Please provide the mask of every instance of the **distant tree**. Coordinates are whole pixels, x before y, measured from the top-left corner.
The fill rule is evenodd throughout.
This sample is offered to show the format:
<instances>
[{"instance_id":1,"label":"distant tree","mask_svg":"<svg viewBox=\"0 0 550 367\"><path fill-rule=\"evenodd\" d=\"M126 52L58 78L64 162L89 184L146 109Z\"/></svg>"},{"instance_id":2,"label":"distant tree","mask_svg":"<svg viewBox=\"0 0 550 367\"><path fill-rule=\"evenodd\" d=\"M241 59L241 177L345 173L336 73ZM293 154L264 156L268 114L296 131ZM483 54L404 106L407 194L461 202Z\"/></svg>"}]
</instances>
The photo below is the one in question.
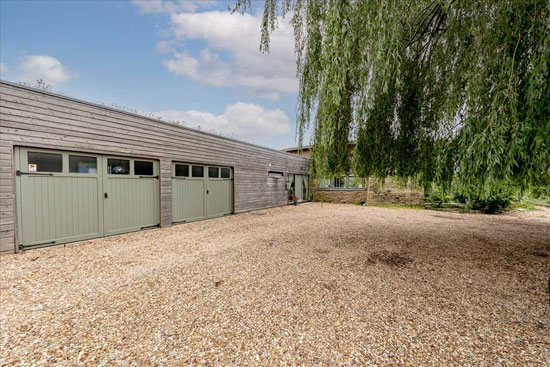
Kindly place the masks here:
<instances>
[{"instance_id":1,"label":"distant tree","mask_svg":"<svg viewBox=\"0 0 550 367\"><path fill-rule=\"evenodd\" d=\"M447 187L452 183L466 189L471 188L486 196L498 185L550 187L550 2L546 0L305 0L266 0L261 31L260 51L269 52L270 35L277 28L278 16L291 13L294 30L299 90L297 111L298 139L301 145L305 129L313 123L313 167L315 175L322 177L341 174L352 167L363 177L374 175L382 179L389 175L426 184L432 181ZM244 12L253 9L251 0L237 0L234 11ZM356 150L352 160L346 146L350 140L357 140Z\"/></svg>"}]
</instances>

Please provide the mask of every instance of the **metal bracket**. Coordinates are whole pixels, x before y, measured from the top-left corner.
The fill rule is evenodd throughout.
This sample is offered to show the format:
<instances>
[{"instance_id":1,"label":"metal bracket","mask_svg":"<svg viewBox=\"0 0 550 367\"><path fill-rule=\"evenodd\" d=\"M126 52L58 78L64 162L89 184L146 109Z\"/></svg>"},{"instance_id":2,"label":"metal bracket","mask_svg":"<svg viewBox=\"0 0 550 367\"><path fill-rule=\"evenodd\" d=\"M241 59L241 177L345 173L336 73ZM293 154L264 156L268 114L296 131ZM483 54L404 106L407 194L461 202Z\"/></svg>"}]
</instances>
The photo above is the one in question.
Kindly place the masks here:
<instances>
[{"instance_id":1,"label":"metal bracket","mask_svg":"<svg viewBox=\"0 0 550 367\"><path fill-rule=\"evenodd\" d=\"M25 250L28 249L32 249L36 248L47 247L56 244L56 241L51 241L49 242L42 243L38 244L28 245L19 244L19 251Z\"/></svg>"},{"instance_id":2,"label":"metal bracket","mask_svg":"<svg viewBox=\"0 0 550 367\"><path fill-rule=\"evenodd\" d=\"M146 229L160 227L160 224L156 224L158 225L144 226L140 228L141 230Z\"/></svg>"},{"instance_id":3,"label":"metal bracket","mask_svg":"<svg viewBox=\"0 0 550 367\"><path fill-rule=\"evenodd\" d=\"M52 176L55 174L51 173L39 173L21 172L20 170L16 170L16 176L28 175L31 176Z\"/></svg>"}]
</instances>

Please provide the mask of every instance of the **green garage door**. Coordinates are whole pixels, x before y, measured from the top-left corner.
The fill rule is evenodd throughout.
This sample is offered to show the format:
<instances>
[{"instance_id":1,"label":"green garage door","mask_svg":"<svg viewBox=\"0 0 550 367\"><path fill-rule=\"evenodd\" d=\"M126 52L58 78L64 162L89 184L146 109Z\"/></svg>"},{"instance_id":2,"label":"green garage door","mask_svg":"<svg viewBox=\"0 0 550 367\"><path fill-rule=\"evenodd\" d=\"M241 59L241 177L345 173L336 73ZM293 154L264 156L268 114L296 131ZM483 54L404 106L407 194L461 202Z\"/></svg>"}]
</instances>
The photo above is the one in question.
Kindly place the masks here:
<instances>
[{"instance_id":1,"label":"green garage door","mask_svg":"<svg viewBox=\"0 0 550 367\"><path fill-rule=\"evenodd\" d=\"M233 213L233 188L232 171L230 167L209 166L181 163L174 163L172 169L172 194L173 222L187 222L217 217Z\"/></svg>"},{"instance_id":2,"label":"green garage door","mask_svg":"<svg viewBox=\"0 0 550 367\"><path fill-rule=\"evenodd\" d=\"M231 169L227 167L218 167L208 166L207 191L207 218L213 218L233 213L233 182L231 176Z\"/></svg>"},{"instance_id":3,"label":"green garage door","mask_svg":"<svg viewBox=\"0 0 550 367\"><path fill-rule=\"evenodd\" d=\"M112 235L158 226L160 214L159 193L159 165L157 161L124 157L115 157L103 156L105 171L103 176L104 208L105 217L104 226L105 235Z\"/></svg>"},{"instance_id":4,"label":"green garage door","mask_svg":"<svg viewBox=\"0 0 550 367\"><path fill-rule=\"evenodd\" d=\"M16 185L18 242L22 248L45 245L66 243L136 230L145 227L159 224L158 162L138 159L105 157L100 155L29 148L16 148ZM115 168L113 159L117 159L119 164Z\"/></svg>"},{"instance_id":5,"label":"green garage door","mask_svg":"<svg viewBox=\"0 0 550 367\"><path fill-rule=\"evenodd\" d=\"M101 191L101 157L96 155L34 149L19 148L16 157L17 173L16 171L17 193L18 242L26 247L31 246L71 242L103 236L103 211Z\"/></svg>"}]
</instances>

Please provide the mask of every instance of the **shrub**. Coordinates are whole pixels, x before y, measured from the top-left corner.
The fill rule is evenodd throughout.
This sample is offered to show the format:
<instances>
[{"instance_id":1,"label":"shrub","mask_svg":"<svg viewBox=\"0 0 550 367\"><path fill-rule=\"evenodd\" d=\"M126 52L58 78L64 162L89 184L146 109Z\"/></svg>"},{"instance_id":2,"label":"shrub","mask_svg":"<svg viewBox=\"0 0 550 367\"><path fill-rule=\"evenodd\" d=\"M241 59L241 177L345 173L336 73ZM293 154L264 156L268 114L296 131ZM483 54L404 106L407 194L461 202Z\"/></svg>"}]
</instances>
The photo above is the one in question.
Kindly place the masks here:
<instances>
[{"instance_id":1,"label":"shrub","mask_svg":"<svg viewBox=\"0 0 550 367\"><path fill-rule=\"evenodd\" d=\"M478 210L484 213L490 214L495 213L502 212L508 208L511 204L514 192L511 188L505 185L499 185L492 188L487 194L482 191L475 188L467 190L463 190L456 198L464 199L467 208L473 210Z\"/></svg>"},{"instance_id":2,"label":"shrub","mask_svg":"<svg viewBox=\"0 0 550 367\"><path fill-rule=\"evenodd\" d=\"M425 188L425 201L430 203L434 206L440 207L442 204L447 203L452 201L452 195L441 187L435 184L433 184Z\"/></svg>"}]
</instances>

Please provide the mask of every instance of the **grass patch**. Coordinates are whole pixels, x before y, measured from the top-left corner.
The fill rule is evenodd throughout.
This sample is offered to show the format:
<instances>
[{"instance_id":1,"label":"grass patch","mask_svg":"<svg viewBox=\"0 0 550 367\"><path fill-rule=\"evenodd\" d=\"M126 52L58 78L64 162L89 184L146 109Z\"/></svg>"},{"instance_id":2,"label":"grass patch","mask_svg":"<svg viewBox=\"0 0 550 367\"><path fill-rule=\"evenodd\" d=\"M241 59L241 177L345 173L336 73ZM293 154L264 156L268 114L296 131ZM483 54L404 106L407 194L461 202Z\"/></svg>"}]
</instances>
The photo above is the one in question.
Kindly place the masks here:
<instances>
[{"instance_id":1,"label":"grass patch","mask_svg":"<svg viewBox=\"0 0 550 367\"><path fill-rule=\"evenodd\" d=\"M513 202L510 206L511 209L521 209L531 211L537 211L541 210L532 202L530 201L523 201L519 202Z\"/></svg>"},{"instance_id":2,"label":"grass patch","mask_svg":"<svg viewBox=\"0 0 550 367\"><path fill-rule=\"evenodd\" d=\"M378 204L374 205L368 205L377 207L395 209L422 209L422 210L426 208L424 206L414 205L391 204L390 204Z\"/></svg>"}]
</instances>

